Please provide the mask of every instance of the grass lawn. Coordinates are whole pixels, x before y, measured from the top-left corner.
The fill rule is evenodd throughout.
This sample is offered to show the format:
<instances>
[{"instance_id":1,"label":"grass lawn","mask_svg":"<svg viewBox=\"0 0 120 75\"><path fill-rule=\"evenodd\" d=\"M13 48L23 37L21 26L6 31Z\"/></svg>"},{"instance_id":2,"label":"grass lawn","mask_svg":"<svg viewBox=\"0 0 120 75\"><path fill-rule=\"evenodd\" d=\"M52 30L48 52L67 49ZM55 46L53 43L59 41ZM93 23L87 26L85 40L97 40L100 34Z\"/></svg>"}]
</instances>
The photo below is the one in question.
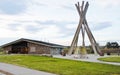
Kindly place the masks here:
<instances>
[{"instance_id":1,"label":"grass lawn","mask_svg":"<svg viewBox=\"0 0 120 75\"><path fill-rule=\"evenodd\" d=\"M3 62L17 65L26 67L38 70L54 73L60 75L120 75L120 66L109 65L105 64L96 63L86 62L71 60L63 59L48 57L39 56L31 55L0 55L0 62Z\"/></svg>"},{"instance_id":2,"label":"grass lawn","mask_svg":"<svg viewBox=\"0 0 120 75\"><path fill-rule=\"evenodd\" d=\"M110 62L116 62L120 63L120 56L116 57L109 57L101 58L97 59L100 60Z\"/></svg>"}]
</instances>

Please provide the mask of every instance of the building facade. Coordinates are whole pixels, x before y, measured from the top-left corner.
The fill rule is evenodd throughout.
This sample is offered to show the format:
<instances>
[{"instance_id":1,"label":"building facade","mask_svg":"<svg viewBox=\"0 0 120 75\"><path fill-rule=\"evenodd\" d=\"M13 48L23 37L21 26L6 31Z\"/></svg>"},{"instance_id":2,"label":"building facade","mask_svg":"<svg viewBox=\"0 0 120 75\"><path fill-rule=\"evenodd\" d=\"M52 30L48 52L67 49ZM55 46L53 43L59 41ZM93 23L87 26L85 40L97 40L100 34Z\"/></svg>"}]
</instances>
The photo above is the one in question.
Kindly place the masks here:
<instances>
[{"instance_id":1,"label":"building facade","mask_svg":"<svg viewBox=\"0 0 120 75\"><path fill-rule=\"evenodd\" d=\"M11 42L1 46L6 53L22 54L49 54L53 55L60 54L62 51L64 47L64 46L56 44L46 42L34 40L28 39L21 38L23 39L19 39L15 41Z\"/></svg>"}]
</instances>

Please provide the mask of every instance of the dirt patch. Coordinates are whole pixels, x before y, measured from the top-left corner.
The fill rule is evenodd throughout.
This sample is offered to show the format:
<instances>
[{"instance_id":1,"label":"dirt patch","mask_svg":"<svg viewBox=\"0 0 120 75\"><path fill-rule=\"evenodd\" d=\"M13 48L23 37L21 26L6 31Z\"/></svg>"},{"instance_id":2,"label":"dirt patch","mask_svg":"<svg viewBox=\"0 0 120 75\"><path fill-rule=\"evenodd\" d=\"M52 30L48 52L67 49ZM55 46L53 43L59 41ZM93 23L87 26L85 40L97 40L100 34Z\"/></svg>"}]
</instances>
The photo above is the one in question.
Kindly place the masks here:
<instances>
[{"instance_id":1,"label":"dirt patch","mask_svg":"<svg viewBox=\"0 0 120 75\"><path fill-rule=\"evenodd\" d=\"M2 73L6 75L12 75L14 74L1 70L0 69L0 73Z\"/></svg>"}]
</instances>

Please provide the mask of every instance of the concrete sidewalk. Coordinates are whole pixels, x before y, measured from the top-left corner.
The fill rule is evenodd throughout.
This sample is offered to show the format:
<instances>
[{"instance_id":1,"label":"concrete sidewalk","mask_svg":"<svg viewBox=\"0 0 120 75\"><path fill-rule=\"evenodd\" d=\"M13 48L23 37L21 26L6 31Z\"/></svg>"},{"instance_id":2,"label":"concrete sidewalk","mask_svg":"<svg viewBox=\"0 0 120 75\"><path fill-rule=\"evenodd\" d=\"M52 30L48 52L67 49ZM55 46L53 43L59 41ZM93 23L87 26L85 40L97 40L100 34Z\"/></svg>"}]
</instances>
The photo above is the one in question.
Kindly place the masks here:
<instances>
[{"instance_id":1,"label":"concrete sidewalk","mask_svg":"<svg viewBox=\"0 0 120 75\"><path fill-rule=\"evenodd\" d=\"M0 70L2 70L13 74L14 75L55 75L55 74L44 72L30 69L26 68L13 65L4 63L0 63Z\"/></svg>"},{"instance_id":2,"label":"concrete sidewalk","mask_svg":"<svg viewBox=\"0 0 120 75\"><path fill-rule=\"evenodd\" d=\"M96 59L106 57L111 57L109 56L105 56L93 55L95 54L91 55L93 54L88 54L87 57L89 57L84 59L78 58L74 58L74 55L68 56L70 55L64 56L59 55L55 55L52 57L59 58L67 59L74 60L83 61L94 62L107 64L116 65L120 66L120 63L110 62L106 62L98 60Z\"/></svg>"}]
</instances>

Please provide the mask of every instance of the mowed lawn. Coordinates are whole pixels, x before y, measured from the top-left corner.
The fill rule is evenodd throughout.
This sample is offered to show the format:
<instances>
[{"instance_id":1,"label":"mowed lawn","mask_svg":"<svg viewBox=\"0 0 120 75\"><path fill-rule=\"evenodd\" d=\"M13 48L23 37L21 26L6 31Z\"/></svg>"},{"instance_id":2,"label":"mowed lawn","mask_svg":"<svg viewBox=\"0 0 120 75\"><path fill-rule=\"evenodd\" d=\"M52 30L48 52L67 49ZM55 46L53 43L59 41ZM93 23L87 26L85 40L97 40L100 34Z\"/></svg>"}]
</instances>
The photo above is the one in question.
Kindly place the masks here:
<instances>
[{"instance_id":1,"label":"mowed lawn","mask_svg":"<svg viewBox=\"0 0 120 75\"><path fill-rule=\"evenodd\" d=\"M120 66L109 65L105 64L94 63L86 62L78 61L63 59L48 57L39 56L31 55L0 55L0 62L3 62L17 65L26 67L38 70L54 73L58 75L120 75Z\"/></svg>"},{"instance_id":2,"label":"mowed lawn","mask_svg":"<svg viewBox=\"0 0 120 75\"><path fill-rule=\"evenodd\" d=\"M108 57L102 58L98 58L98 60L110 62L116 62L120 63L120 56L116 57Z\"/></svg>"}]
</instances>

